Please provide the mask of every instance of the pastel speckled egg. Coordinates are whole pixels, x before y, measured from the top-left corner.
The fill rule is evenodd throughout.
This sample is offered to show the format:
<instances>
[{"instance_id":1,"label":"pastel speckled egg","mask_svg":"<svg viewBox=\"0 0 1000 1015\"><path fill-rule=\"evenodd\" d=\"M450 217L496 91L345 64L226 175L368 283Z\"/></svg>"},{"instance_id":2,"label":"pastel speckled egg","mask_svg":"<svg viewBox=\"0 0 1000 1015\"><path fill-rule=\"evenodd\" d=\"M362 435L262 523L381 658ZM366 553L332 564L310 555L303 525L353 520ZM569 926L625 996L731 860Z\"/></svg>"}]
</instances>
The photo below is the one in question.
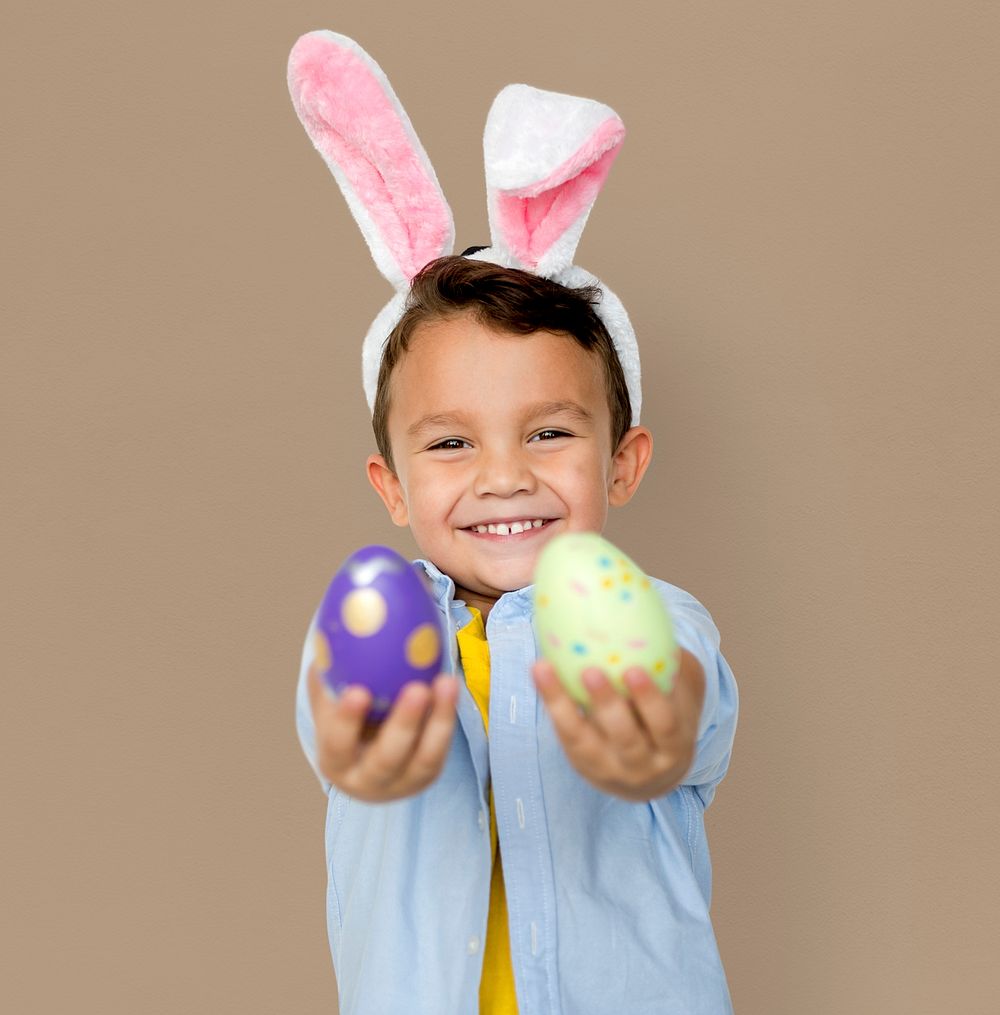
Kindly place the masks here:
<instances>
[{"instance_id":1,"label":"pastel speckled egg","mask_svg":"<svg viewBox=\"0 0 1000 1015\"><path fill-rule=\"evenodd\" d=\"M443 645L438 611L421 576L410 563L390 548L373 544L352 554L335 574L320 605L313 634L313 651L329 687L338 695L349 685L364 685L374 696L369 718L376 720L384 718L402 686L413 679L430 683L440 672Z\"/></svg>"},{"instance_id":2,"label":"pastel speckled egg","mask_svg":"<svg viewBox=\"0 0 1000 1015\"><path fill-rule=\"evenodd\" d=\"M550 540L539 555L534 576L535 627L540 653L554 666L563 685L574 699L586 705L590 697L582 682L582 671L593 666L601 669L615 686L624 691L623 675L627 669L637 666L646 670L656 685L667 692L671 687L677 663L672 624L661 599L650 581L631 559L602 537L593 533L564 533Z\"/></svg>"}]
</instances>

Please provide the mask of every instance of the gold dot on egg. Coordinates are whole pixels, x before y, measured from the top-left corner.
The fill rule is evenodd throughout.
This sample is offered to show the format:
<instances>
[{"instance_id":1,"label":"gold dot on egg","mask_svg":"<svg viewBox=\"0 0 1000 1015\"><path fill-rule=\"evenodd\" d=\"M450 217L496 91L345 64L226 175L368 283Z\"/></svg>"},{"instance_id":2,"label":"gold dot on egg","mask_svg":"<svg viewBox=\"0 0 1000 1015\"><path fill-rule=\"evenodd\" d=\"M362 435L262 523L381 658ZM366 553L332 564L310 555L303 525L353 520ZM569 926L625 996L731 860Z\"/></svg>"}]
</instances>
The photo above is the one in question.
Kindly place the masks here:
<instances>
[{"instance_id":1,"label":"gold dot on egg","mask_svg":"<svg viewBox=\"0 0 1000 1015\"><path fill-rule=\"evenodd\" d=\"M619 664L621 657L617 654L612 652L607 658L607 662L610 664Z\"/></svg>"},{"instance_id":2,"label":"gold dot on egg","mask_svg":"<svg viewBox=\"0 0 1000 1015\"><path fill-rule=\"evenodd\" d=\"M406 640L405 651L407 662L415 668L426 668L434 662L439 648L439 637L436 627L431 623L425 623L414 629Z\"/></svg>"},{"instance_id":3,"label":"gold dot on egg","mask_svg":"<svg viewBox=\"0 0 1000 1015\"><path fill-rule=\"evenodd\" d=\"M541 607L547 607L549 604L549 597L546 595L541 595L538 599L538 605Z\"/></svg>"},{"instance_id":4,"label":"gold dot on egg","mask_svg":"<svg viewBox=\"0 0 1000 1015\"><path fill-rule=\"evenodd\" d=\"M648 578L643 578L640 586L644 589L648 589L652 586Z\"/></svg>"},{"instance_id":5,"label":"gold dot on egg","mask_svg":"<svg viewBox=\"0 0 1000 1015\"><path fill-rule=\"evenodd\" d=\"M316 630L313 634L312 645L314 660L317 666L324 671L328 671L331 666L331 654L328 640L321 631Z\"/></svg>"},{"instance_id":6,"label":"gold dot on egg","mask_svg":"<svg viewBox=\"0 0 1000 1015\"><path fill-rule=\"evenodd\" d=\"M604 578L601 585L605 588L612 588L614 584L613 580L610 578Z\"/></svg>"},{"instance_id":7,"label":"gold dot on egg","mask_svg":"<svg viewBox=\"0 0 1000 1015\"><path fill-rule=\"evenodd\" d=\"M622 581L627 583L632 581L632 574L626 571L622 575Z\"/></svg>"},{"instance_id":8,"label":"gold dot on egg","mask_svg":"<svg viewBox=\"0 0 1000 1015\"><path fill-rule=\"evenodd\" d=\"M354 590L345 597L341 606L341 619L349 632L358 637L366 637L377 633L384 625L387 615L387 605L381 594L373 588L368 587Z\"/></svg>"},{"instance_id":9,"label":"gold dot on egg","mask_svg":"<svg viewBox=\"0 0 1000 1015\"><path fill-rule=\"evenodd\" d=\"M657 660L653 667L653 671L657 673L662 672L665 668L665 662L662 660Z\"/></svg>"}]
</instances>

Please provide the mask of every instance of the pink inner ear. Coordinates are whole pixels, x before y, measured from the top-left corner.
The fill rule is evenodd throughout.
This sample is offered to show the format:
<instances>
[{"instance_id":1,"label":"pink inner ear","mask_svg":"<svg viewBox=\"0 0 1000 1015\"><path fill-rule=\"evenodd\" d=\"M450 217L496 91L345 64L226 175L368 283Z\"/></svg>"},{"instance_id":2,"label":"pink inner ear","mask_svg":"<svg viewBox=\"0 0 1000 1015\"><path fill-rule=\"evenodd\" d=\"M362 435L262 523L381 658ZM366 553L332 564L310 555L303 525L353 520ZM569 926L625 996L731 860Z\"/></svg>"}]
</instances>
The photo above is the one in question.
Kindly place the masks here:
<instances>
[{"instance_id":1,"label":"pink inner ear","mask_svg":"<svg viewBox=\"0 0 1000 1015\"><path fill-rule=\"evenodd\" d=\"M378 233L377 239L389 250L407 280L448 247L451 235L451 217L435 180L429 174L416 143L400 119L405 115L361 56L334 43L320 35L306 35L296 45L292 60L294 82L293 97L312 140L328 163L339 167L368 213Z\"/></svg>"},{"instance_id":2,"label":"pink inner ear","mask_svg":"<svg viewBox=\"0 0 1000 1015\"><path fill-rule=\"evenodd\" d=\"M518 192L498 192L496 199L497 224L508 247L527 268L534 269L542 258L560 238L594 202L620 149L624 134L620 120L613 118L602 124L586 144L542 181Z\"/></svg>"},{"instance_id":3,"label":"pink inner ear","mask_svg":"<svg viewBox=\"0 0 1000 1015\"><path fill-rule=\"evenodd\" d=\"M524 227L529 238L535 233L550 213L553 205L560 194L565 193L565 189L561 187L556 187L532 198L504 198L514 204L520 201L523 211ZM567 187L577 182L572 181Z\"/></svg>"}]
</instances>

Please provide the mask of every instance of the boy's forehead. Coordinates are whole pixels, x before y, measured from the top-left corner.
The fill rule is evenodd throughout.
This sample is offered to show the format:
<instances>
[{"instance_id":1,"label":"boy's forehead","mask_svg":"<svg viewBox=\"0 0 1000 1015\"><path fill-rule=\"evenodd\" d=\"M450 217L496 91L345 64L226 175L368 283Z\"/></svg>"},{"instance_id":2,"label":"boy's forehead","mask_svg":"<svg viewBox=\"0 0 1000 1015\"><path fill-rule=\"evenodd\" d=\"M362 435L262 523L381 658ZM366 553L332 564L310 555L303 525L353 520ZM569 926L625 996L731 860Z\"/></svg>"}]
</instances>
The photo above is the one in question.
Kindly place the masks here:
<instances>
[{"instance_id":1,"label":"boy's forehead","mask_svg":"<svg viewBox=\"0 0 1000 1015\"><path fill-rule=\"evenodd\" d=\"M465 316L423 324L414 331L408 348L394 369L392 406L423 413L455 414L459 412L474 414L485 402L553 410L561 408L592 419L608 408L600 358L566 333L538 331L523 334L491 328Z\"/></svg>"}]
</instances>

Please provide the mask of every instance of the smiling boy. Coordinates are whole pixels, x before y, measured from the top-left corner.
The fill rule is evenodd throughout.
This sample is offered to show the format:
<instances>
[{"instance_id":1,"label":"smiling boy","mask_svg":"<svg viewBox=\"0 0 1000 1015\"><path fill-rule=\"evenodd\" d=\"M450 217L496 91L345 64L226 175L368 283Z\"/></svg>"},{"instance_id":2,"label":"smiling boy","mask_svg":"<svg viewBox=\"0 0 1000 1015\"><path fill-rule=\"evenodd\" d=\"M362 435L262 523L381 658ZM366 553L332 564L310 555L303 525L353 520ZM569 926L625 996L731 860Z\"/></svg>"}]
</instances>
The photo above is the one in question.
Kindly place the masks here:
<instances>
[{"instance_id":1,"label":"smiling boy","mask_svg":"<svg viewBox=\"0 0 1000 1015\"><path fill-rule=\"evenodd\" d=\"M530 584L539 547L556 533L603 530L609 504L624 504L637 486L651 455L650 432L638 426L622 434L614 433L600 355L565 332L534 330L524 335L503 329L503 320L482 319L470 310L421 324L397 365L387 356L381 401L376 399L376 426L386 417L388 433L383 452L368 459L368 475L397 525L408 525L418 546L437 566L455 580L458 595L487 614L499 595ZM439 272L485 280L496 273L481 262L456 260ZM528 275L521 284L544 292L554 284ZM446 290L456 282L446 277L440 282ZM615 363L609 341L605 357Z\"/></svg>"},{"instance_id":2,"label":"smiling boy","mask_svg":"<svg viewBox=\"0 0 1000 1015\"><path fill-rule=\"evenodd\" d=\"M536 655L531 619L531 579L539 549L559 532L603 530L609 509L629 502L650 463L652 435L631 421L628 391L614 346L595 308L599 290L573 290L527 272L457 256L433 262L414 279L404 315L385 344L375 401L374 424L379 453L368 457L367 474L395 524L411 529L452 647L447 672L430 685L408 684L377 733L365 726L370 693L354 686L335 700L323 689L307 643L299 686L298 726L303 746L329 794L327 836L329 929L343 1012L511 1013L725 1013L731 1006L709 916L711 871L702 816L728 766L737 712L736 683L718 648L718 633L703 606L679 588L655 581L674 623L681 659L673 691L663 695L641 669L627 673L628 696L616 693L598 669L585 674L592 705L582 712Z\"/></svg>"}]
</instances>

